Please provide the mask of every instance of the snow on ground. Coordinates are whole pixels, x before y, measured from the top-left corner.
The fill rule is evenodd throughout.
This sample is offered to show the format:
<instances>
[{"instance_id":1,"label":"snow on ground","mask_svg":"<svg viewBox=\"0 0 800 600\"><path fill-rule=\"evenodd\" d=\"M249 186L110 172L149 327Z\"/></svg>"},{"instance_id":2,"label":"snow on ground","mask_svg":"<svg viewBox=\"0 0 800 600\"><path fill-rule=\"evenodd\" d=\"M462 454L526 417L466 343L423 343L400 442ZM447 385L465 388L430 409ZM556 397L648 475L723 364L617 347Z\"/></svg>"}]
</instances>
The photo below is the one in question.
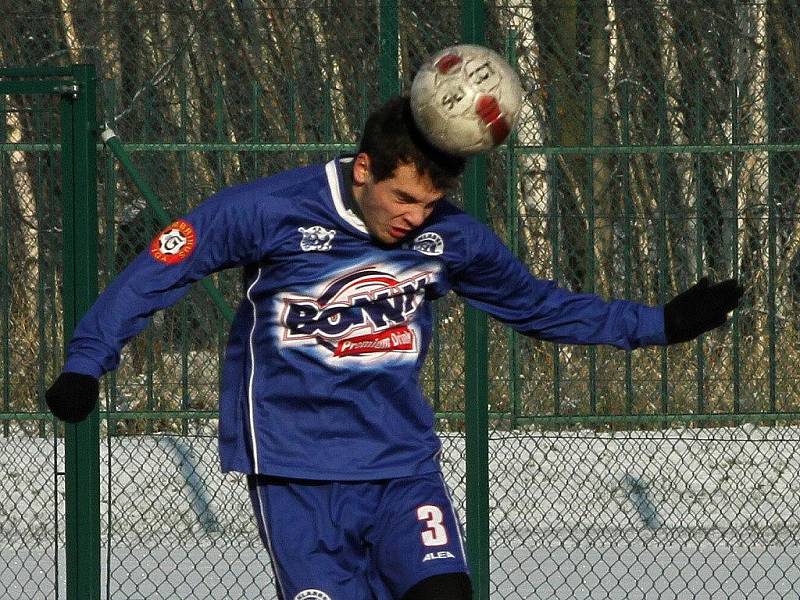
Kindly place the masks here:
<instances>
[{"instance_id":1,"label":"snow on ground","mask_svg":"<svg viewBox=\"0 0 800 600\"><path fill-rule=\"evenodd\" d=\"M800 428L759 428L747 425L740 427L606 433L589 432L495 432L490 439L491 598L776 598L800 597ZM112 439L101 442L102 579L111 599L170 598L274 598L270 569L256 532L242 476L219 473L214 437L142 436ZM64 466L54 461L53 439L0 438L0 598L53 598L58 578L59 596L64 597L63 516L55 533L54 496L63 508L63 478L53 474ZM443 465L456 502L464 518L464 440L458 436L444 436Z\"/></svg>"}]
</instances>

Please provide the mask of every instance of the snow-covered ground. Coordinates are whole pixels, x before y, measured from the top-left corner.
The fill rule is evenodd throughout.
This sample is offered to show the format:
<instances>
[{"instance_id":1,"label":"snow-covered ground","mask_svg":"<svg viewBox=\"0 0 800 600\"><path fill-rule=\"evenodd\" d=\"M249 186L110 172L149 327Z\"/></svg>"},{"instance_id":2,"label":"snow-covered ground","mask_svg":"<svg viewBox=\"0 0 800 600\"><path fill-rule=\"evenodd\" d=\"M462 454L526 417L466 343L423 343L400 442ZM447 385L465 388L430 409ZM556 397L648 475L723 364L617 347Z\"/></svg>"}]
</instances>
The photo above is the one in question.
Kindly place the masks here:
<instances>
[{"instance_id":1,"label":"snow-covered ground","mask_svg":"<svg viewBox=\"0 0 800 600\"><path fill-rule=\"evenodd\" d=\"M800 598L800 429L744 427L608 433L584 432L495 432L490 439L491 598ZM219 474L214 437L142 436L112 439L101 442L103 598L117 599L274 598L270 569L256 532L242 476ZM56 476L53 439L0 438L0 598L54 598L57 578L60 598L64 596L63 518L53 519L56 503L63 508L63 478ZM464 515L464 440L459 436L446 436L443 464L463 519Z\"/></svg>"}]
</instances>

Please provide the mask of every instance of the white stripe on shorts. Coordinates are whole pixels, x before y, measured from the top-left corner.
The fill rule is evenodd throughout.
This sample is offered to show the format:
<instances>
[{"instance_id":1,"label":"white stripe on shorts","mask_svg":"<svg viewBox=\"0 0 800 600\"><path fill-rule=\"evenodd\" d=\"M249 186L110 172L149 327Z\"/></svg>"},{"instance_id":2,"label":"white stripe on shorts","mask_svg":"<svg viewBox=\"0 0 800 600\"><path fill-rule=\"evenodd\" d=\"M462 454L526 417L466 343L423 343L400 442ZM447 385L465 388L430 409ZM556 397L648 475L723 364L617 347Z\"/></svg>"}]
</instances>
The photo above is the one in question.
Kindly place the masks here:
<instances>
[{"instance_id":1,"label":"white stripe on shorts","mask_svg":"<svg viewBox=\"0 0 800 600\"><path fill-rule=\"evenodd\" d=\"M261 523L263 527L267 541L267 551L270 556L276 581L277 581L282 593L285 594L287 589L280 579L278 562L274 553L272 543L270 531L263 502L261 496L261 492L262 486L258 484L258 477L253 475L256 495L258 500Z\"/></svg>"}]
</instances>

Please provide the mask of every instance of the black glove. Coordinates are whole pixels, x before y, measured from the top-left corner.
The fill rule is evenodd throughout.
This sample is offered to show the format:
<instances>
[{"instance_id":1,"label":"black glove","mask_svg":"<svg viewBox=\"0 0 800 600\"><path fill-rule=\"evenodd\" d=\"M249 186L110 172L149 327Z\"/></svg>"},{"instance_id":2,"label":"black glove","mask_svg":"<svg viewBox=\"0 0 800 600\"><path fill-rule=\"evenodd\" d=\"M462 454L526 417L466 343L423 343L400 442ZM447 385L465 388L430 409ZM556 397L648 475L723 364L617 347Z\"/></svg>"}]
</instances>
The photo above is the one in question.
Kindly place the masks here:
<instances>
[{"instance_id":1,"label":"black glove","mask_svg":"<svg viewBox=\"0 0 800 600\"><path fill-rule=\"evenodd\" d=\"M46 400L50 411L58 418L69 423L77 423L85 419L94 408L99 396L99 381L93 376L69 372L62 372L45 394Z\"/></svg>"},{"instance_id":2,"label":"black glove","mask_svg":"<svg viewBox=\"0 0 800 600\"><path fill-rule=\"evenodd\" d=\"M728 313L736 308L744 292L744 288L740 286L737 279L730 279L709 286L708 277L703 277L698 283L673 298L664 307L665 334L669 344L688 341L709 330L725 324Z\"/></svg>"}]
</instances>

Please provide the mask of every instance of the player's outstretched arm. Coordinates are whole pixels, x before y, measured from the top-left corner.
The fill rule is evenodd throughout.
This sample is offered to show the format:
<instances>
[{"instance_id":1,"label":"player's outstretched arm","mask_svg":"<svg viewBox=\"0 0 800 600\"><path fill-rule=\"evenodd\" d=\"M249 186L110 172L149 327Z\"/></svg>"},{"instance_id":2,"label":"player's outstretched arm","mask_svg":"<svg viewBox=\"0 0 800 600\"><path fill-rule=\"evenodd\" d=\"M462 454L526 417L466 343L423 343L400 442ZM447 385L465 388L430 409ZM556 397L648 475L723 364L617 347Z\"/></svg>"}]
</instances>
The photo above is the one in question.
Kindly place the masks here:
<instances>
[{"instance_id":1,"label":"player's outstretched arm","mask_svg":"<svg viewBox=\"0 0 800 600\"><path fill-rule=\"evenodd\" d=\"M585 345L602 344L628 350L645 346L672 344L691 340L704 332L724 324L729 313L737 308L744 291L735 278L711 285L706 278L663 305L652 306L627 300L606 300L592 293L577 293L559 287L555 282L535 278L489 229L465 217L462 229L465 233L465 249L462 262L455 262L451 270L453 277L453 290L475 307L488 313L525 335L553 342Z\"/></svg>"},{"instance_id":2,"label":"player's outstretched arm","mask_svg":"<svg viewBox=\"0 0 800 600\"><path fill-rule=\"evenodd\" d=\"M58 418L69 423L77 423L84 420L89 415L96 405L99 397L99 380L93 376L70 372L62 372L45 394L46 400L50 411Z\"/></svg>"},{"instance_id":3,"label":"player's outstretched arm","mask_svg":"<svg viewBox=\"0 0 800 600\"><path fill-rule=\"evenodd\" d=\"M127 342L145 328L151 315L176 303L188 292L190 284L214 272L237 265L252 264L271 251L273 243L271 197L263 189L252 186L242 186L221 192L158 234L152 244L112 280L79 322L68 345L63 372L47 392L46 399L51 412L66 422L79 422L96 407L100 377L118 366L122 349Z\"/></svg>"},{"instance_id":4,"label":"player's outstretched arm","mask_svg":"<svg viewBox=\"0 0 800 600\"><path fill-rule=\"evenodd\" d=\"M664 305L664 324L667 343L672 344L691 340L705 332L725 324L729 313L737 308L745 290L736 279L730 279L714 284L709 284L708 277L703 277L698 283L674 297Z\"/></svg>"}]
</instances>

